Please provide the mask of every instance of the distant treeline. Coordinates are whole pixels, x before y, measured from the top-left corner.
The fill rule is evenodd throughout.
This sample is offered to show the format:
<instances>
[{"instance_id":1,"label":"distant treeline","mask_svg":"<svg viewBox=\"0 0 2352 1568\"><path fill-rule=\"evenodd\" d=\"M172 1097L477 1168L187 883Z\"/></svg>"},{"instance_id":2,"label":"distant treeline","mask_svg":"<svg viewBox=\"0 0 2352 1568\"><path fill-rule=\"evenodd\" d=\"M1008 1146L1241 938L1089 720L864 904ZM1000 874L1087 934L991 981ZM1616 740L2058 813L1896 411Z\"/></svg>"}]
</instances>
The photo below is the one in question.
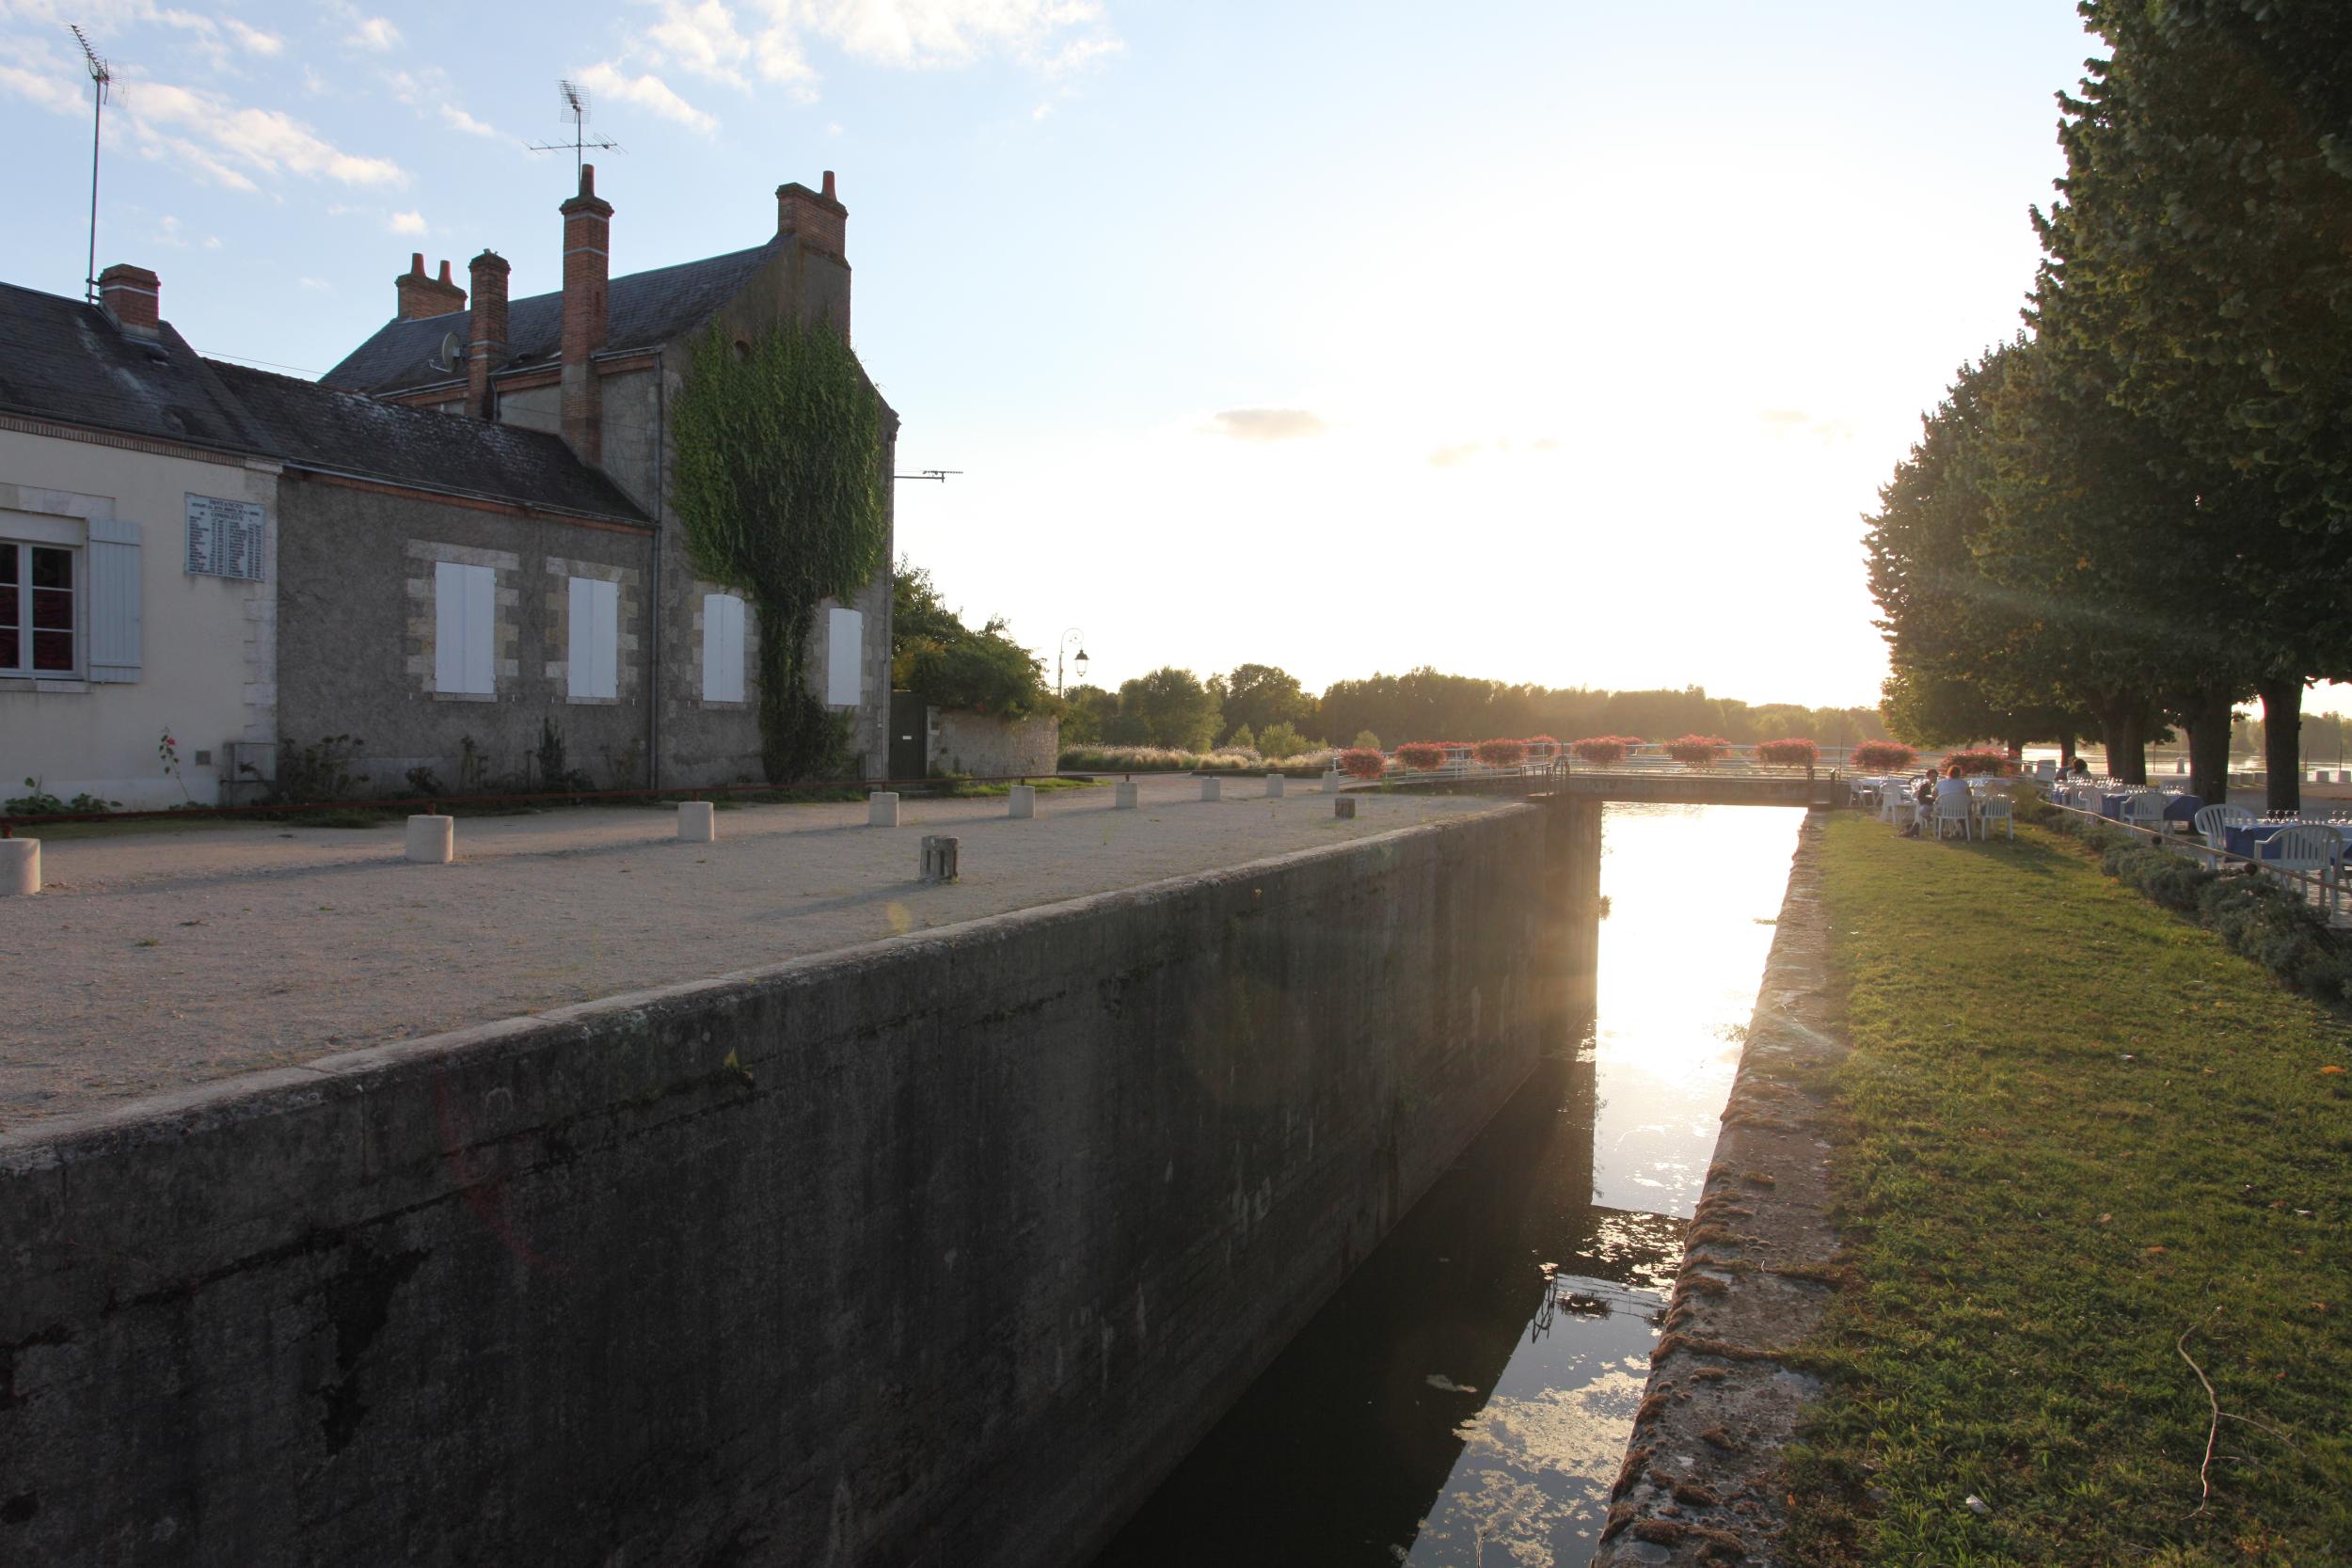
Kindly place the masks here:
<instances>
[{"instance_id":1,"label":"distant treeline","mask_svg":"<svg viewBox=\"0 0 2352 1568\"><path fill-rule=\"evenodd\" d=\"M1549 735L1563 740L1609 734L1665 738L1694 733L1717 736L1738 744L1798 736L1834 749L1887 736L1876 708L1818 708L1788 704L1755 705L1708 695L1704 688L1616 691L1585 688L1549 688L1456 675L1427 668L1334 683L1317 697L1277 666L1244 664L1204 681L1184 669L1162 668L1112 690L1085 685L1069 689L1063 719L1064 743L1149 744L1198 751L1236 741L1265 747L1270 734L1304 743L1394 745L1410 740L1465 740Z\"/></svg>"}]
</instances>

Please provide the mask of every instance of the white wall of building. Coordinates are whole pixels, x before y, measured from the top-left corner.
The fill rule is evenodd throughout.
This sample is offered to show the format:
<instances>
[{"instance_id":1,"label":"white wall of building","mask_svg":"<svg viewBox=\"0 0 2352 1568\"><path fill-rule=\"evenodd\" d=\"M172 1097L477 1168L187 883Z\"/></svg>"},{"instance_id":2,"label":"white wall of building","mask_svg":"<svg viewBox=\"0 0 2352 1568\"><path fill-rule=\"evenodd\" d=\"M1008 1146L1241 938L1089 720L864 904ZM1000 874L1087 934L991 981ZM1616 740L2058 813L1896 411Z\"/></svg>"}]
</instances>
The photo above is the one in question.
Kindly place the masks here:
<instances>
[{"instance_id":1,"label":"white wall of building","mask_svg":"<svg viewBox=\"0 0 2352 1568\"><path fill-rule=\"evenodd\" d=\"M86 792L137 809L221 800L239 741L254 746L264 766L276 736L276 639L277 464L224 456L216 459L134 448L109 436L86 440L0 427L0 547L22 541L74 550L75 668L70 673L0 674L0 800L23 794L27 776L62 800ZM189 497L260 504L264 520L259 581L189 571ZM156 747L167 731L177 740L182 779L167 776Z\"/></svg>"}]
</instances>

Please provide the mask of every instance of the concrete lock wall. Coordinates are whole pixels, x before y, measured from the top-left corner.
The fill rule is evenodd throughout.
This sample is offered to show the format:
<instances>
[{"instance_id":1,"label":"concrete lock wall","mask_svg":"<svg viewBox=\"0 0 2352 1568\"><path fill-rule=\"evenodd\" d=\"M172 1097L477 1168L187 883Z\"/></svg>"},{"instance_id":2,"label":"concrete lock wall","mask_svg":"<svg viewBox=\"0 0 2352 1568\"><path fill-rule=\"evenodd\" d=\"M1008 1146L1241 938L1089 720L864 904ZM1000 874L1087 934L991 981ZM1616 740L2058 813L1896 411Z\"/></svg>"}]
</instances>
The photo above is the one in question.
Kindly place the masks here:
<instances>
[{"instance_id":1,"label":"concrete lock wall","mask_svg":"<svg viewBox=\"0 0 2352 1568\"><path fill-rule=\"evenodd\" d=\"M1521 806L781 965L253 1075L0 1142L0 1560L56 1564L446 1563L1049 1564L1078 1560L1138 1501L1525 1077L1559 1016L1544 810Z\"/></svg>"},{"instance_id":2,"label":"concrete lock wall","mask_svg":"<svg viewBox=\"0 0 2352 1568\"><path fill-rule=\"evenodd\" d=\"M927 753L931 770L981 778L1018 775L1051 775L1059 769L1059 720L1046 715L1011 721L970 711L928 708L929 730Z\"/></svg>"}]
</instances>

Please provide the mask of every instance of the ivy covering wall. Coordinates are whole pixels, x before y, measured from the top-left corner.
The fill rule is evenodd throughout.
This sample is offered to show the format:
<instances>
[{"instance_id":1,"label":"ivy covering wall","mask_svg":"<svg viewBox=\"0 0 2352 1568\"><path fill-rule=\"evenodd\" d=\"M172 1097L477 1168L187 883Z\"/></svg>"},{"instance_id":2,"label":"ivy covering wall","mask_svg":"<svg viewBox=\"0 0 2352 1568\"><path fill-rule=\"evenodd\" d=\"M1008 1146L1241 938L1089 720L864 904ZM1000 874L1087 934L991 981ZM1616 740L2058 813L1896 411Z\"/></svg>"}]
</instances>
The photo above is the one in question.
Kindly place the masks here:
<instances>
[{"instance_id":1,"label":"ivy covering wall","mask_svg":"<svg viewBox=\"0 0 2352 1568\"><path fill-rule=\"evenodd\" d=\"M764 775L771 784L821 776L840 767L847 730L809 691L804 664L816 611L826 598L846 599L871 581L886 562L887 540L882 404L848 342L828 325L787 324L740 345L715 324L695 346L691 375L674 407L673 502L680 517L691 560L705 576L740 591L755 609L759 633L758 700Z\"/></svg>"}]
</instances>

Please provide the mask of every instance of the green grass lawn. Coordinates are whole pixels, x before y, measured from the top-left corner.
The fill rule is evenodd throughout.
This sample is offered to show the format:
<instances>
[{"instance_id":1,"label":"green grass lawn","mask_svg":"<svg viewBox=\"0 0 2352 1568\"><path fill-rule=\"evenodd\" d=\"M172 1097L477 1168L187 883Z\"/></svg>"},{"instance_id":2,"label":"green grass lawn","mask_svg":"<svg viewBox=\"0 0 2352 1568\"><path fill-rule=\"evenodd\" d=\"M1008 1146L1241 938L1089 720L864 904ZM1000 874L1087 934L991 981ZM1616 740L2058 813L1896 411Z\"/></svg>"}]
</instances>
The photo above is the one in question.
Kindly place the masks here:
<instances>
[{"instance_id":1,"label":"green grass lawn","mask_svg":"<svg viewBox=\"0 0 2352 1568\"><path fill-rule=\"evenodd\" d=\"M2206 932L2111 882L2071 843L2029 827L1987 846L1901 839L1866 816L1836 814L1823 842L1823 894L1852 1053L1839 1076L1838 1192L1853 1278L1814 1345L1830 1383L1790 1454L1797 1562L1961 1568L1990 1564L2262 1564L2271 1568L2352 1563L2352 1081L2347 1020L2286 990ZM2212 1382L2216 1408L2182 1350Z\"/></svg>"}]
</instances>

